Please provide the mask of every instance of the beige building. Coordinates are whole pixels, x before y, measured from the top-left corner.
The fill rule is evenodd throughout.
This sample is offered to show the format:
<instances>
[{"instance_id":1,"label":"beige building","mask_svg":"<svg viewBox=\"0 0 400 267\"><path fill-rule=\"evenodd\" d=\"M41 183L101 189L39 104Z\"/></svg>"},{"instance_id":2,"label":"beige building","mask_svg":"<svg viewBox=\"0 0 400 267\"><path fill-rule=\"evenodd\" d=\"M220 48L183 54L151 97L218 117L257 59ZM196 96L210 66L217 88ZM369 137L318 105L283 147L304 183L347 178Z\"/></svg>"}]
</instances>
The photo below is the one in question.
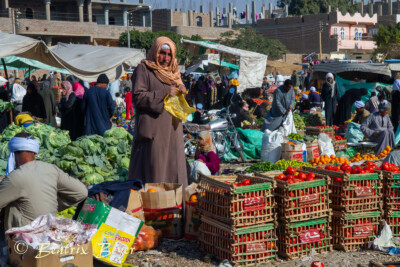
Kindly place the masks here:
<instances>
[{"instance_id":1,"label":"beige building","mask_svg":"<svg viewBox=\"0 0 400 267\"><path fill-rule=\"evenodd\" d=\"M138 3L128 3L123 0L120 2L111 2L107 0L9 0L0 0L0 31L19 34L36 38L41 38L48 44L55 44L59 42L88 43L88 44L117 45L120 34L128 30L151 30L151 5L143 3L143 0Z\"/></svg>"}]
</instances>

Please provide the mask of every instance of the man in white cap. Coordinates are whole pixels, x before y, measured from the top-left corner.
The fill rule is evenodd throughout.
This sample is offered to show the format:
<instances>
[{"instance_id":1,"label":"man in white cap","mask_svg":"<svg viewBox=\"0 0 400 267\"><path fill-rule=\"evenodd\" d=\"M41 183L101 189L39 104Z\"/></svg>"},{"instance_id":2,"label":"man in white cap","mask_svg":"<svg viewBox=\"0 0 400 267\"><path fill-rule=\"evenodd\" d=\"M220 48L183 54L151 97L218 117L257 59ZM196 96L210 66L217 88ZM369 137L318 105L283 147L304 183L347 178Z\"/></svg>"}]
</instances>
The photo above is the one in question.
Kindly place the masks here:
<instances>
[{"instance_id":1,"label":"man in white cap","mask_svg":"<svg viewBox=\"0 0 400 267\"><path fill-rule=\"evenodd\" d=\"M363 134L373 142L375 142L378 144L375 151L377 155L382 152L388 146L393 148L395 144L394 143L395 139L393 130L393 126L389 116L390 104L387 102L381 102L378 107L379 111L371 114L367 118L361 125L361 130Z\"/></svg>"},{"instance_id":2,"label":"man in white cap","mask_svg":"<svg viewBox=\"0 0 400 267\"><path fill-rule=\"evenodd\" d=\"M365 109L365 105L364 102L360 101L356 101L354 104L355 109L356 111L356 115L353 119L352 122L359 123L357 124L362 124L364 121L370 114L370 112Z\"/></svg>"},{"instance_id":3,"label":"man in white cap","mask_svg":"<svg viewBox=\"0 0 400 267\"><path fill-rule=\"evenodd\" d=\"M281 76L280 71L276 71L275 84L278 85L283 85L284 81L284 79L282 75Z\"/></svg>"},{"instance_id":4,"label":"man in white cap","mask_svg":"<svg viewBox=\"0 0 400 267\"><path fill-rule=\"evenodd\" d=\"M78 180L69 176L54 165L47 163L35 160L35 156L39 151L39 143L33 136L23 131L12 138L8 145L10 153L7 165L6 176L0 183L0 209L5 208L4 228L6 230L13 227L20 227L28 224L39 216L51 213L55 214L57 212L78 204L84 200L87 196L88 192L84 184Z\"/></svg>"},{"instance_id":5,"label":"man in white cap","mask_svg":"<svg viewBox=\"0 0 400 267\"><path fill-rule=\"evenodd\" d=\"M302 99L297 103L296 108L302 113L306 110L310 110L310 104L309 97L306 93L302 94Z\"/></svg>"},{"instance_id":6,"label":"man in white cap","mask_svg":"<svg viewBox=\"0 0 400 267\"><path fill-rule=\"evenodd\" d=\"M316 92L316 88L315 87L311 87L310 89L309 98L310 104L310 108L319 108L321 105L321 100L320 95Z\"/></svg>"}]
</instances>

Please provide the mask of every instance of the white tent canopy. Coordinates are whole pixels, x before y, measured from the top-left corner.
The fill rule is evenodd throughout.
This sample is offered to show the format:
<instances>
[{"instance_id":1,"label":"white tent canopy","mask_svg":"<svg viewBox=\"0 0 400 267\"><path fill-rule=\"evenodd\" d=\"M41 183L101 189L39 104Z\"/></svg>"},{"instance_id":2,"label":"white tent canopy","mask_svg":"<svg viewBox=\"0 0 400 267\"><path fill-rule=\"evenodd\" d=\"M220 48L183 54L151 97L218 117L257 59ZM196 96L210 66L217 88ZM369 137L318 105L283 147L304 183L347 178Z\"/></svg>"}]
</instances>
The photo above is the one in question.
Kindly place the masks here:
<instances>
[{"instance_id":1,"label":"white tent canopy","mask_svg":"<svg viewBox=\"0 0 400 267\"><path fill-rule=\"evenodd\" d=\"M391 70L388 64L372 63L328 63L324 64L318 64L313 66L313 72L333 73L334 74L345 72L361 72L379 74L389 76L391 76Z\"/></svg>"},{"instance_id":2,"label":"white tent canopy","mask_svg":"<svg viewBox=\"0 0 400 267\"><path fill-rule=\"evenodd\" d=\"M238 82L239 80L238 92L243 92L247 88L254 88L261 87L267 64L267 56L265 55L240 49L238 49L222 45L203 41L194 41L182 39L182 43L186 43L190 45L196 45L212 49L221 53L224 53L239 57L240 61L239 68L239 73Z\"/></svg>"},{"instance_id":3,"label":"white tent canopy","mask_svg":"<svg viewBox=\"0 0 400 267\"><path fill-rule=\"evenodd\" d=\"M67 70L76 77L88 82L94 82L100 74L105 73L112 82L124 74L124 69L132 67L136 67L145 56L144 52L138 49L84 45L59 43L59 44L50 48L45 45L43 41L38 40L23 36L4 33L0 33L0 58L15 56L36 60L48 65Z\"/></svg>"}]
</instances>

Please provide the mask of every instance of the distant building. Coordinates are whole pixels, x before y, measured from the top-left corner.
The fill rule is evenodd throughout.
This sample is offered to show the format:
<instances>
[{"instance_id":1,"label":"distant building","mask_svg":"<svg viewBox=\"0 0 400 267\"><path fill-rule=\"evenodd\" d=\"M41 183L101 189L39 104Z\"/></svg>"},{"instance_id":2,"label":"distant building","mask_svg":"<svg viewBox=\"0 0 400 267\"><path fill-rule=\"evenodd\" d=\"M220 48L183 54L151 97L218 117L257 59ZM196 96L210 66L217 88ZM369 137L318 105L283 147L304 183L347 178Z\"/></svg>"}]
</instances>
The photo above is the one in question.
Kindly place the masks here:
<instances>
[{"instance_id":1,"label":"distant building","mask_svg":"<svg viewBox=\"0 0 400 267\"><path fill-rule=\"evenodd\" d=\"M0 0L0 31L28 36L35 38L40 38L50 45L60 42L89 43L108 45L116 45L118 41L120 34L130 29L145 30L151 30L151 5L145 4L140 0L141 3L128 3L124 0L120 2L112 2L105 0Z\"/></svg>"},{"instance_id":2,"label":"distant building","mask_svg":"<svg viewBox=\"0 0 400 267\"><path fill-rule=\"evenodd\" d=\"M319 32L322 28L322 54L331 54L331 57L354 59L369 59L372 52L376 46L368 29L377 23L377 15L370 16L368 15L363 16L359 13L352 15L348 13L343 15L341 12L332 12L327 14L320 14L281 18L258 20L256 27L259 33L263 34L267 38L280 40L287 48L292 53L310 54L311 52L319 53Z\"/></svg>"}]
</instances>

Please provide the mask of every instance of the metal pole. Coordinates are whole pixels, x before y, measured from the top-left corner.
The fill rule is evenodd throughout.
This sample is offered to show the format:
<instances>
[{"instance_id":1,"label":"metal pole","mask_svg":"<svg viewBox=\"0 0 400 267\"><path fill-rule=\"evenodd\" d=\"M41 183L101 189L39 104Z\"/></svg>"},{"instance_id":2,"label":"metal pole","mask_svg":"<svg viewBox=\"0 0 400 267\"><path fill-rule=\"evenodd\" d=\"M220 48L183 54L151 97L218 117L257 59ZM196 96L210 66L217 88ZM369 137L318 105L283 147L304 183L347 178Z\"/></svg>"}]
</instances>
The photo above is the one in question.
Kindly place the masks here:
<instances>
[{"instance_id":1,"label":"metal pole","mask_svg":"<svg viewBox=\"0 0 400 267\"><path fill-rule=\"evenodd\" d=\"M7 80L9 79L7 70L4 58L1 58L1 59L3 66L5 74ZM5 83L7 84L7 99L9 103L10 101L10 91L9 82ZM12 110L10 110L10 122L13 123L13 119Z\"/></svg>"},{"instance_id":2,"label":"metal pole","mask_svg":"<svg viewBox=\"0 0 400 267\"><path fill-rule=\"evenodd\" d=\"M128 38L128 48L131 48L130 39L130 32L128 27L128 34L127 32Z\"/></svg>"},{"instance_id":3,"label":"metal pole","mask_svg":"<svg viewBox=\"0 0 400 267\"><path fill-rule=\"evenodd\" d=\"M319 58L322 62L322 28L323 30L322 26L322 22L320 22L319 38Z\"/></svg>"}]
</instances>

